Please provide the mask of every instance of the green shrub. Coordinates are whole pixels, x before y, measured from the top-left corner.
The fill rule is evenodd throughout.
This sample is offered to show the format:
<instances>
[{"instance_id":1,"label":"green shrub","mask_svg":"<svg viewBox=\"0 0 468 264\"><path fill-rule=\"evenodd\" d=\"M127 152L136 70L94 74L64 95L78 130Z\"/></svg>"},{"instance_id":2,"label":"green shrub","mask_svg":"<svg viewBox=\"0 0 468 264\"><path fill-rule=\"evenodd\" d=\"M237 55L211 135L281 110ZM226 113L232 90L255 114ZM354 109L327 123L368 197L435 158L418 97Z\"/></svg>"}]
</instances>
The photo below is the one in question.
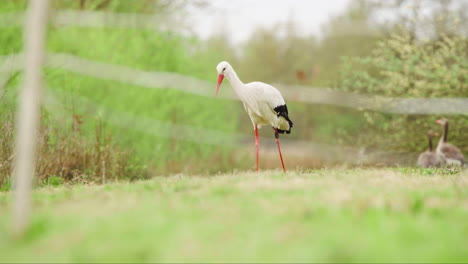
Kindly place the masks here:
<instances>
[{"instance_id":1,"label":"green shrub","mask_svg":"<svg viewBox=\"0 0 468 264\"><path fill-rule=\"evenodd\" d=\"M398 97L468 97L468 39L458 36L446 36L438 40L414 41L410 34L403 32L393 34L387 39L380 41L371 56L363 57L345 58L343 66L342 79L340 86L343 90L348 91Z\"/></svg>"},{"instance_id":2,"label":"green shrub","mask_svg":"<svg viewBox=\"0 0 468 264\"><path fill-rule=\"evenodd\" d=\"M342 66L341 77L337 86L342 90L352 92L393 97L419 97L423 98L438 97L468 97L468 40L460 36L447 36L434 40L417 41L408 32L402 31L391 35L388 39L381 40L370 56L344 58ZM360 134L351 136L348 144L358 144L366 146L380 146L388 149L418 151L426 149L426 131L431 128L441 131L441 127L435 126L434 121L442 116L434 115L394 115L368 111L364 111L366 122ZM464 115L445 116L450 120L449 141L459 146L466 153L468 149L468 139L465 134L468 129L468 121Z\"/></svg>"}]
</instances>

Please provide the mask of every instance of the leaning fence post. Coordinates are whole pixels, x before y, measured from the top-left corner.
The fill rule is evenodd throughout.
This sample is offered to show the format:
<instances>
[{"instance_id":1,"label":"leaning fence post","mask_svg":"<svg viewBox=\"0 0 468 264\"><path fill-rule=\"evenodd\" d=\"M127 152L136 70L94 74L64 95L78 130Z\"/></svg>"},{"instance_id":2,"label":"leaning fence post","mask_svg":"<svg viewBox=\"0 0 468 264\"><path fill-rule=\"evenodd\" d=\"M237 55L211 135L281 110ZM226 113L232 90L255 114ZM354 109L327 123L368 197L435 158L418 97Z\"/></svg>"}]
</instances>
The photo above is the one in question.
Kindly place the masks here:
<instances>
[{"instance_id":1,"label":"leaning fence post","mask_svg":"<svg viewBox=\"0 0 468 264\"><path fill-rule=\"evenodd\" d=\"M49 4L49 0L30 0L24 29L23 46L25 51L24 72L24 80L23 87L21 92L17 115L17 124L16 151L17 155L15 163L14 182L15 191L13 209L13 231L17 236L21 236L25 231L28 225L31 203L31 197L32 181L35 169L35 154L40 113L40 105L42 82L42 67L44 59L44 49L45 35L47 24L47 12Z\"/></svg>"}]
</instances>

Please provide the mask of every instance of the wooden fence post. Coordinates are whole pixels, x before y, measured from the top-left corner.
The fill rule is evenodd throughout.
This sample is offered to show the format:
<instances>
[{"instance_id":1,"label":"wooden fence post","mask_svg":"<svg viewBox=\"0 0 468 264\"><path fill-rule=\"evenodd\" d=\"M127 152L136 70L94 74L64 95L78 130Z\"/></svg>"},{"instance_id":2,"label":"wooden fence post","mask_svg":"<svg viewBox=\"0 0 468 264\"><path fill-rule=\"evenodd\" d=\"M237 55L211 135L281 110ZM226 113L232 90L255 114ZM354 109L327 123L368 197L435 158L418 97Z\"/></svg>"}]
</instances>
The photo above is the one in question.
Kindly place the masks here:
<instances>
[{"instance_id":1,"label":"wooden fence post","mask_svg":"<svg viewBox=\"0 0 468 264\"><path fill-rule=\"evenodd\" d=\"M28 227L31 204L31 197L32 181L35 169L35 157L37 138L37 130L39 126L40 118L40 107L42 83L42 68L44 60L44 46L48 12L49 0L30 0L23 34L25 55L24 70L24 81L21 93L17 115L16 162L15 160L14 185L15 191L13 209L13 231L16 236L22 236Z\"/></svg>"}]
</instances>

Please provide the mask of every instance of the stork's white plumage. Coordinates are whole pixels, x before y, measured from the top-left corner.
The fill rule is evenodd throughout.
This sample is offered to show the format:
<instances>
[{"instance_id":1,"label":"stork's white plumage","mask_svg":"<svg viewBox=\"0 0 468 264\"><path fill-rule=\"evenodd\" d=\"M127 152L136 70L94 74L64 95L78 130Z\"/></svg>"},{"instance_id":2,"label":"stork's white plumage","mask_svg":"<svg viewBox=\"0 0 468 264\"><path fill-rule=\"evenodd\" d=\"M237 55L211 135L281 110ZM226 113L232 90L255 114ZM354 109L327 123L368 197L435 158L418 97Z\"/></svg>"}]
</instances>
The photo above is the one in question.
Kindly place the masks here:
<instances>
[{"instance_id":1,"label":"stork's white plumage","mask_svg":"<svg viewBox=\"0 0 468 264\"><path fill-rule=\"evenodd\" d=\"M280 92L272 86L261 82L254 82L245 84L241 81L232 67L228 62L223 61L217 65L218 79L216 90L216 96L224 78L228 79L239 98L242 102L246 111L249 115L253 125L256 141L256 168L258 171L258 151L259 145L258 132L258 128L264 125L271 125L273 128L275 133L275 137L283 169L286 172L280 147L279 134L285 133L289 134L294 123L289 119L287 106Z\"/></svg>"}]
</instances>

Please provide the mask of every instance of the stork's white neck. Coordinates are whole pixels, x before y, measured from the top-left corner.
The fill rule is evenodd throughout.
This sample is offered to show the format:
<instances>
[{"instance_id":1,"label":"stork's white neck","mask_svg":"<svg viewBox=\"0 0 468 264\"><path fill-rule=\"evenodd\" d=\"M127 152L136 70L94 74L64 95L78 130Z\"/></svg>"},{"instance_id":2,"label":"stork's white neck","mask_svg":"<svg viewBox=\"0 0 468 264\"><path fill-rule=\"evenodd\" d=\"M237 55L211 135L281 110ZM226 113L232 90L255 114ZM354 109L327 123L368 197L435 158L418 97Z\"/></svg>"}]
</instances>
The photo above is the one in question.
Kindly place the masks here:
<instances>
[{"instance_id":1,"label":"stork's white neck","mask_svg":"<svg viewBox=\"0 0 468 264\"><path fill-rule=\"evenodd\" d=\"M230 68L232 69L230 71L225 73L225 77L228 79L231 85L235 91L238 95L240 97L242 96L243 92L242 92L245 87L244 83L240 80L234 69Z\"/></svg>"}]
</instances>

